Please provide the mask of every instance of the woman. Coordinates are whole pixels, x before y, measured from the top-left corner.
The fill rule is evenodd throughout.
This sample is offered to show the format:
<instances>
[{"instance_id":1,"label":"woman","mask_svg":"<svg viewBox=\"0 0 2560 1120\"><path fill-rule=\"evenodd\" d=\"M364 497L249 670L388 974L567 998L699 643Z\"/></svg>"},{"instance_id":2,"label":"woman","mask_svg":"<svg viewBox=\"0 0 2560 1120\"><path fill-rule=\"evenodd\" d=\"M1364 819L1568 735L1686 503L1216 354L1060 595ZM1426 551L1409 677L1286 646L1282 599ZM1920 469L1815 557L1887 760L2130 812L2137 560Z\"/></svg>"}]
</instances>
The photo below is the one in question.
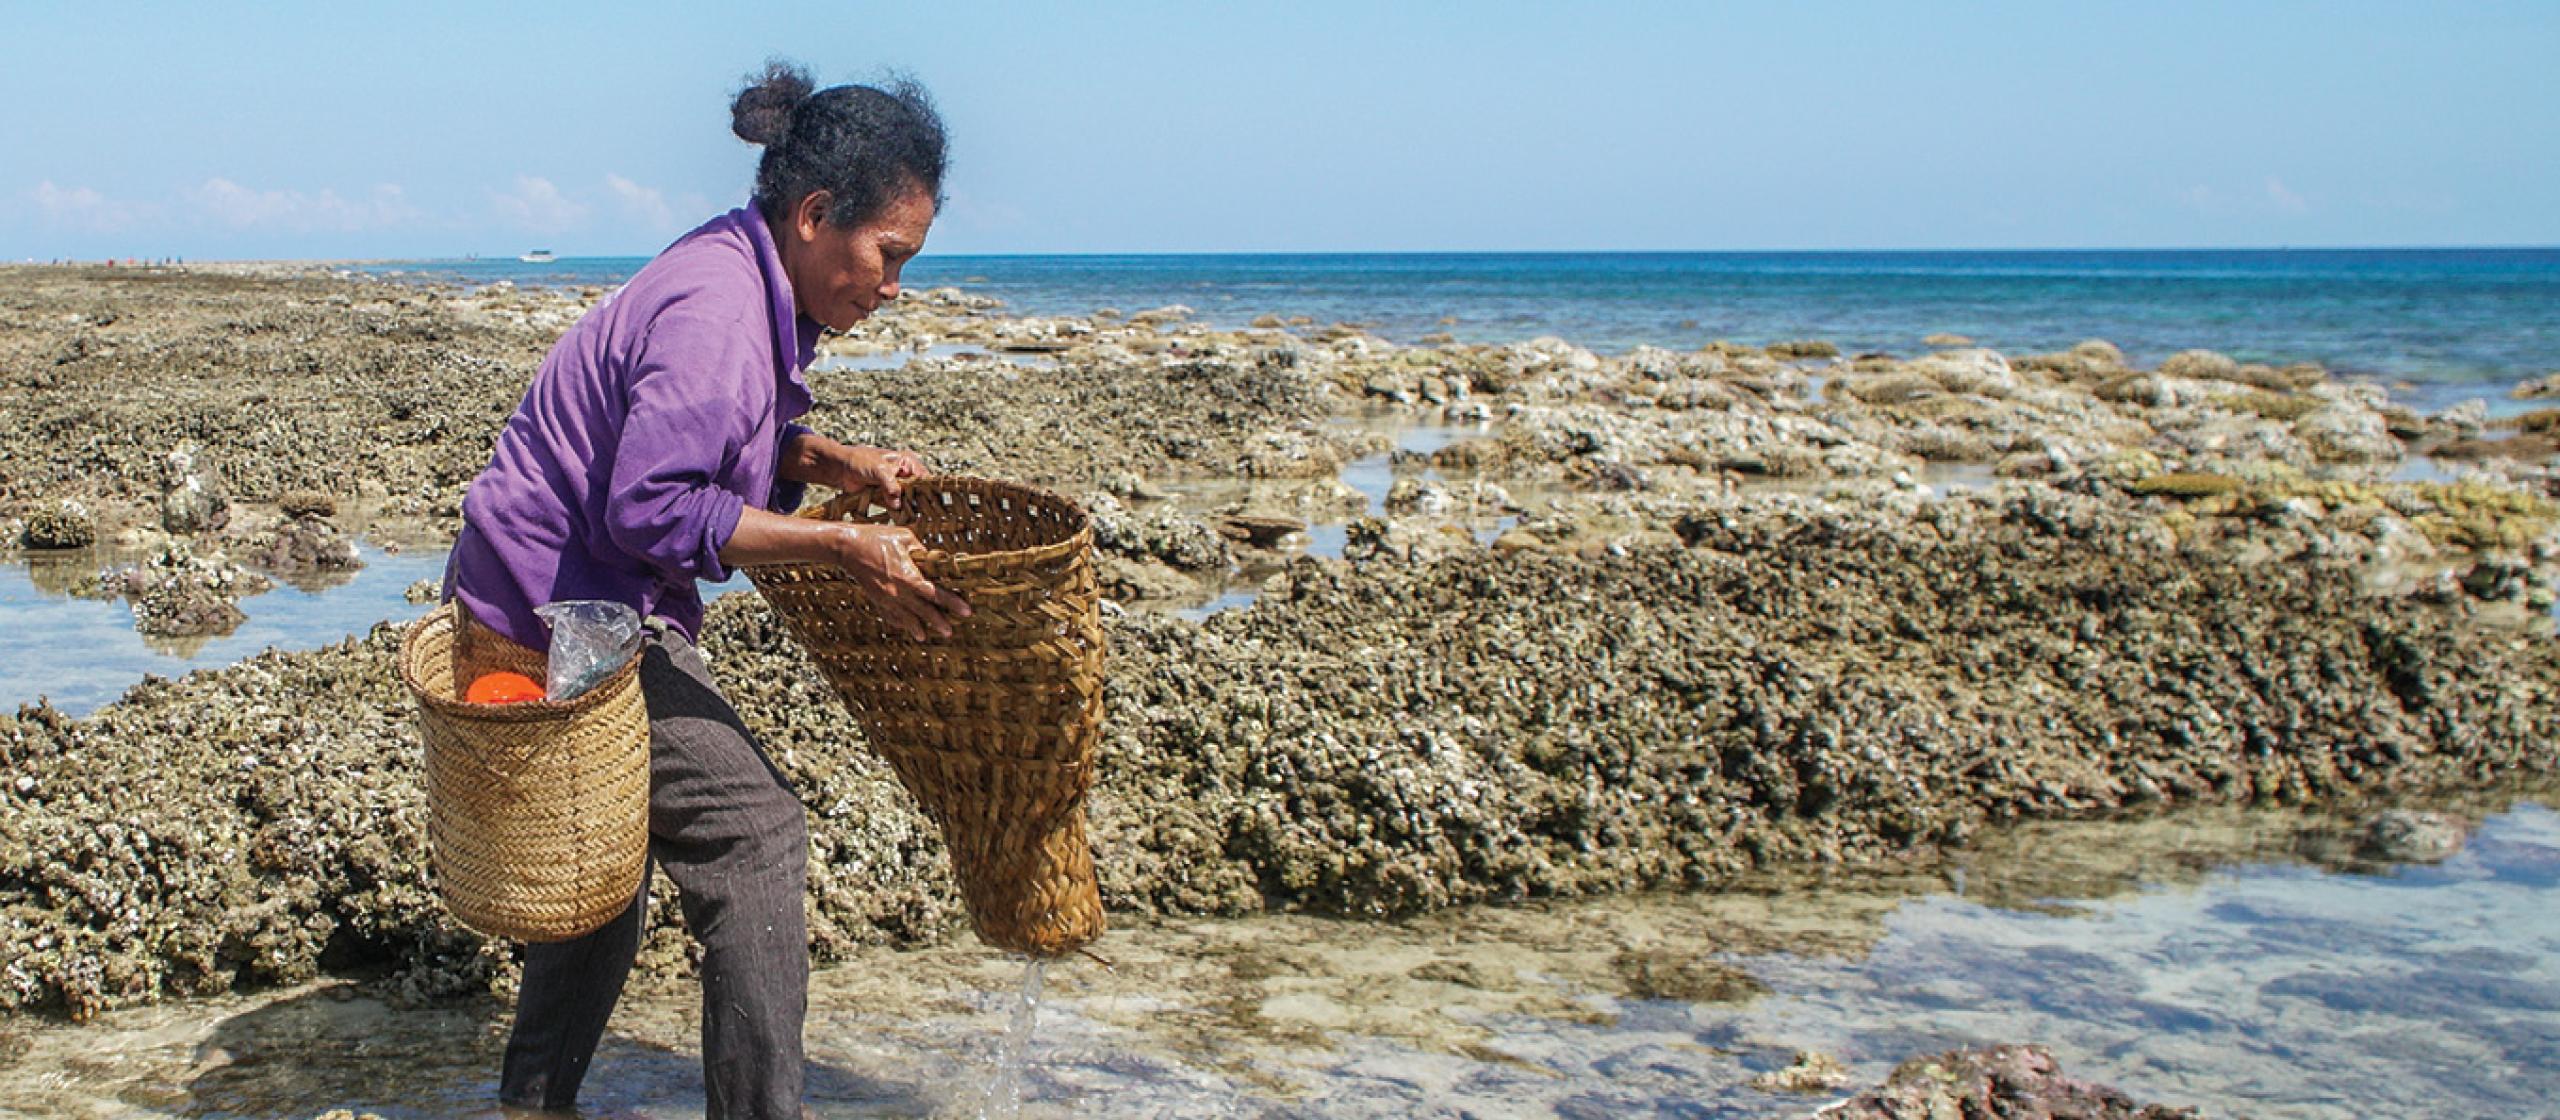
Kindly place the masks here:
<instances>
[{"instance_id":1,"label":"woman","mask_svg":"<svg viewBox=\"0 0 2560 1120\"><path fill-rule=\"evenodd\" d=\"M787 517L808 482L867 493L888 506L925 467L914 454L835 443L793 422L812 405L803 375L821 328L848 329L897 294L901 267L920 250L940 199L945 160L944 129L921 88L841 86L815 93L805 72L776 62L732 103L735 133L763 148L752 205L718 217L674 243L561 337L500 435L492 462L470 487L448 577L449 594L482 625L526 647L549 646L535 607L556 600L609 599L630 605L652 621L640 671L651 724L650 857L678 886L687 926L702 943L704 1067L710 1117L799 1117L807 972L804 902L806 835L801 803L714 684L693 644L703 611L696 580L727 580L737 567L791 561L842 566L909 636L945 635L969 607L925 579L908 556L918 543L904 528L819 523ZM570 1108L638 947L644 924L645 886L630 908L596 932L566 943L530 945L499 1092L509 1105Z\"/></svg>"}]
</instances>

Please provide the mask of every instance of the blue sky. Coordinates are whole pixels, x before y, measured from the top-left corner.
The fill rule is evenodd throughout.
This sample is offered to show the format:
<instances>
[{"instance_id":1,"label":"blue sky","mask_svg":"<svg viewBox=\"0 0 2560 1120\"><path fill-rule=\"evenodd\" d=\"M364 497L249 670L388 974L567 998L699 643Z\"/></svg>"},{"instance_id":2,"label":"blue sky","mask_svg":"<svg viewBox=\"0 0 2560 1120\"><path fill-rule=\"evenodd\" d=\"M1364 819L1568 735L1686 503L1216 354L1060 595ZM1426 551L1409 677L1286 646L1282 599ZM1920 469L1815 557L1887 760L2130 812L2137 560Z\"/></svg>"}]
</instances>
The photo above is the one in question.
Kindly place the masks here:
<instances>
[{"instance_id":1,"label":"blue sky","mask_svg":"<svg viewBox=\"0 0 2560 1120\"><path fill-rule=\"evenodd\" d=\"M547 4L11 4L0 46L0 259L164 255L210 258L444 257L550 247L566 255L643 254L746 194L755 151L727 134L726 102L742 75L773 54L797 58L830 83L903 67L935 90L955 138L955 169L931 252L1654 250L2560 243L2560 3L1445 3L1105 3Z\"/></svg>"}]
</instances>

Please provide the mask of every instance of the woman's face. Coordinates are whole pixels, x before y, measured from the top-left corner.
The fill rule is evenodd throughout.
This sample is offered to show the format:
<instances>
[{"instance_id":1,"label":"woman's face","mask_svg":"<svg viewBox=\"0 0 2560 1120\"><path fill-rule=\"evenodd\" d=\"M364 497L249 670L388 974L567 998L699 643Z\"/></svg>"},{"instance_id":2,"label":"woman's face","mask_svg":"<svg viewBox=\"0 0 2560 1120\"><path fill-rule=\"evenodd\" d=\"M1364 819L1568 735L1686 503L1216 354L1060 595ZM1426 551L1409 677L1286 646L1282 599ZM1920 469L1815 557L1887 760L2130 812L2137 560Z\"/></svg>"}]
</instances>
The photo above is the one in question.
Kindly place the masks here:
<instances>
[{"instance_id":1,"label":"woman's face","mask_svg":"<svg viewBox=\"0 0 2560 1120\"><path fill-rule=\"evenodd\" d=\"M900 292L899 277L904 264L921 250L936 211L930 194L918 188L898 196L870 221L847 229L828 222L825 212L834 204L830 192L820 191L803 197L787 217L779 245L799 312L823 326L838 330L850 329Z\"/></svg>"}]
</instances>

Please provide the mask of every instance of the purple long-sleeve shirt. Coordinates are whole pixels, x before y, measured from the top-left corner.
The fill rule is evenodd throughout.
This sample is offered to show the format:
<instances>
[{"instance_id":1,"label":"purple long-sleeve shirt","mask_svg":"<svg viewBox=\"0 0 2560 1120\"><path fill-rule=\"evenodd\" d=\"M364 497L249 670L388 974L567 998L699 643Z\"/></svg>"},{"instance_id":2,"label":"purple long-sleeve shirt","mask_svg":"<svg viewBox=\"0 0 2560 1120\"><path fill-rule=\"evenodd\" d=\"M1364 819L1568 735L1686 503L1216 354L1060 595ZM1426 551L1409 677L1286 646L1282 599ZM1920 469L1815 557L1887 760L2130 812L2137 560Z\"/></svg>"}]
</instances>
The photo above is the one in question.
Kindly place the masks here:
<instances>
[{"instance_id":1,"label":"purple long-sleeve shirt","mask_svg":"<svg viewBox=\"0 0 2560 1120\"><path fill-rule=\"evenodd\" d=\"M813 356L818 327L799 314L778 252L763 216L752 207L729 212L686 234L585 315L554 345L463 502L464 526L448 566L447 589L474 616L522 645L547 650L550 636L533 609L563 599L620 601L695 636L704 610L696 581L730 578L719 557L747 505L786 511L798 505L802 487L777 479L781 452L806 429L793 423L813 402L801 372Z\"/></svg>"}]
</instances>

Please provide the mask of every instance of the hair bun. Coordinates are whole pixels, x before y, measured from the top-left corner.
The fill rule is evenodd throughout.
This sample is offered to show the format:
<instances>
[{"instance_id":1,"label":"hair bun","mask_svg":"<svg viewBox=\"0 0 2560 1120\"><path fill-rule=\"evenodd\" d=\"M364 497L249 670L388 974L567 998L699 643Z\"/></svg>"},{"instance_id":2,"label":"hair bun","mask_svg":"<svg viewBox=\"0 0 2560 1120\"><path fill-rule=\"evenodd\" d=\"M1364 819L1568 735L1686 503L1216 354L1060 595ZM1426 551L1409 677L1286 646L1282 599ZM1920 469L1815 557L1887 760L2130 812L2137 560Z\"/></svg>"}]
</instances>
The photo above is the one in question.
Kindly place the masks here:
<instances>
[{"instance_id":1,"label":"hair bun","mask_svg":"<svg viewBox=\"0 0 2560 1120\"><path fill-rule=\"evenodd\" d=\"M747 86L737 94L731 106L733 132L741 139L760 146L767 146L787 135L792 112L813 94L815 87L806 69L780 59L769 61L761 73L747 75Z\"/></svg>"}]
</instances>

